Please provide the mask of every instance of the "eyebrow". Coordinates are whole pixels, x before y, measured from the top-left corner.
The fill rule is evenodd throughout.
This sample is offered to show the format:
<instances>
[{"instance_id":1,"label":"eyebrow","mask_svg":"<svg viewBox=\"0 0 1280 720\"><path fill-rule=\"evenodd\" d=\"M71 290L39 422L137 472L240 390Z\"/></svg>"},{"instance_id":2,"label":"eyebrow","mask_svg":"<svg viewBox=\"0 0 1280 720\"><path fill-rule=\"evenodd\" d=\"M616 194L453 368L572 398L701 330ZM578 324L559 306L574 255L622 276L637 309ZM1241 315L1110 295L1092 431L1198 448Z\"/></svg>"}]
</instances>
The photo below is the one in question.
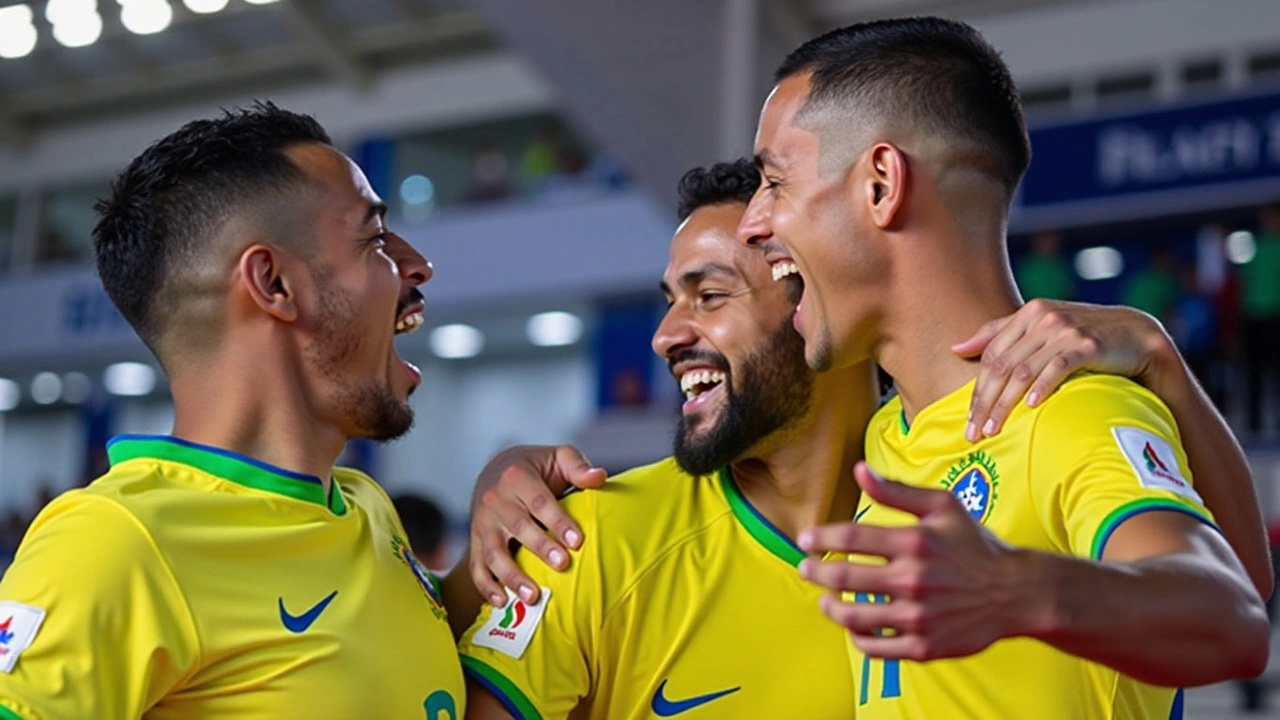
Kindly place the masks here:
<instances>
[{"instance_id":1,"label":"eyebrow","mask_svg":"<svg viewBox=\"0 0 1280 720\"><path fill-rule=\"evenodd\" d=\"M782 169L782 165L777 157L766 148L762 150L754 156L754 161L757 169L763 171L764 167L767 165Z\"/></svg>"},{"instance_id":2,"label":"eyebrow","mask_svg":"<svg viewBox=\"0 0 1280 720\"><path fill-rule=\"evenodd\" d=\"M740 273L730 266L718 263L708 263L698 268L685 272L678 279L678 284L683 287L693 286L710 277L721 277L733 279L741 278ZM665 295L672 295L671 288L666 281L662 280L659 285L661 292Z\"/></svg>"},{"instance_id":3,"label":"eyebrow","mask_svg":"<svg viewBox=\"0 0 1280 720\"><path fill-rule=\"evenodd\" d=\"M371 202L368 207L361 223L361 227L365 226L372 220L376 218L385 218L388 211L388 206L383 202Z\"/></svg>"}]
</instances>

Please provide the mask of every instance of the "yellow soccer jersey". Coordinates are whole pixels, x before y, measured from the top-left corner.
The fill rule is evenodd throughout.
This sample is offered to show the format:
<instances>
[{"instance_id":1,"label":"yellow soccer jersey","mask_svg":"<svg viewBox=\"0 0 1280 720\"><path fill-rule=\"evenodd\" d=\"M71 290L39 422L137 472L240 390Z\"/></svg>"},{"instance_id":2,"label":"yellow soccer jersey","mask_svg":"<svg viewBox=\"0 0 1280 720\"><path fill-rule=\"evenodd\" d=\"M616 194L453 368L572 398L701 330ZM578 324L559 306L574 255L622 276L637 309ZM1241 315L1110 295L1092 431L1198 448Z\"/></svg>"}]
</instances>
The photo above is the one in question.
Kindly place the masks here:
<instances>
[{"instance_id":1,"label":"yellow soccer jersey","mask_svg":"<svg viewBox=\"0 0 1280 720\"><path fill-rule=\"evenodd\" d=\"M643 718L802 718L816 720L854 717L854 698L844 634L819 611L820 590L800 579L796 566L805 555L748 504L727 471L706 478L689 477L669 459L616 476L600 490L577 493L563 500L566 510L582 525L586 539L566 572L551 571L536 556L520 555L521 567L549 593L534 607L515 600L505 609L484 613L464 637L461 648L465 673L500 699L516 718Z\"/></svg>"},{"instance_id":2,"label":"yellow soccer jersey","mask_svg":"<svg viewBox=\"0 0 1280 720\"><path fill-rule=\"evenodd\" d=\"M867 463L883 476L917 486L949 488L978 522L1011 545L1098 560L1114 528L1136 514L1154 510L1184 513L1213 523L1192 485L1174 419L1158 398L1130 381L1115 377L1086 375L1071 379L1038 408L1018 407L999 435L972 445L963 437L972 383L922 410L908 429L897 398L875 414L867 432ZM969 658L920 663L866 658L850 643L861 720L926 720L936 718L1034 718L1038 720L1164 720L1181 717L1181 693L1137 682L1104 666L1076 658L1032 639L1003 640ZM896 527L916 520L910 515L876 504L864 495L858 513L858 523ZM858 594L855 601L882 601L886 598Z\"/></svg>"},{"instance_id":3,"label":"yellow soccer jersey","mask_svg":"<svg viewBox=\"0 0 1280 720\"><path fill-rule=\"evenodd\" d=\"M229 452L168 437L123 436L108 445L112 469L87 488L65 494L49 505L33 523L0 587L0 718L30 720L93 718L97 720L462 720L465 686L435 581L413 560L392 503L371 479L355 470L335 469L333 491L326 497L319 478L293 473Z\"/></svg>"}]
</instances>

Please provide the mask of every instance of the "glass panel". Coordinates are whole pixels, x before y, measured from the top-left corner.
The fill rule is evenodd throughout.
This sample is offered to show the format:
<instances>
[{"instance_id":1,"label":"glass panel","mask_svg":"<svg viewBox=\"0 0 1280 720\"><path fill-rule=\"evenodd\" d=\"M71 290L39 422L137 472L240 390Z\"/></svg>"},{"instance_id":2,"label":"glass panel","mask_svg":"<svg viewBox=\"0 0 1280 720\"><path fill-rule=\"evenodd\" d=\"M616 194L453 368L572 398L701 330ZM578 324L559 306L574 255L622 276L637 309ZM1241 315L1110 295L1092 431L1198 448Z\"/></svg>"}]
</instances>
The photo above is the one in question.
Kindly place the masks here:
<instances>
[{"instance_id":1,"label":"glass panel","mask_svg":"<svg viewBox=\"0 0 1280 720\"><path fill-rule=\"evenodd\" d=\"M92 229L96 222L96 218L93 207L97 199L105 196L109 190L109 183L105 182L87 184L54 190L46 195L42 204L40 232L36 248L36 264L52 264L70 262L90 262L93 256Z\"/></svg>"}]
</instances>

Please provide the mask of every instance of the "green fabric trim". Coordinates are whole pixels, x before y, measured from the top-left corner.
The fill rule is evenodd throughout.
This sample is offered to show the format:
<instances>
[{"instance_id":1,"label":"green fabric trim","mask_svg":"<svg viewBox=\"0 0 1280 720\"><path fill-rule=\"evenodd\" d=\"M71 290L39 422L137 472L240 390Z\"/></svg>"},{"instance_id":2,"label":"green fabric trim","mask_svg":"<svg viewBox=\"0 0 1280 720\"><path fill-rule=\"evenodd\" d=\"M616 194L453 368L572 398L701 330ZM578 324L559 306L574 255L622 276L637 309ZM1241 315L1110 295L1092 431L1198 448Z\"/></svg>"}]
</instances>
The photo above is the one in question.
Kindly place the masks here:
<instances>
[{"instance_id":1,"label":"green fabric trim","mask_svg":"<svg viewBox=\"0 0 1280 720\"><path fill-rule=\"evenodd\" d=\"M541 720L541 716L537 709L518 687L497 670L473 657L462 655L460 659L464 670L478 682L493 693L506 707L516 715L517 720Z\"/></svg>"},{"instance_id":2,"label":"green fabric trim","mask_svg":"<svg viewBox=\"0 0 1280 720\"><path fill-rule=\"evenodd\" d=\"M910 428L909 424L905 416L905 409L901 409L899 415L900 427L903 435L909 434Z\"/></svg>"},{"instance_id":3,"label":"green fabric trim","mask_svg":"<svg viewBox=\"0 0 1280 720\"><path fill-rule=\"evenodd\" d=\"M1135 515L1150 511L1173 511L1194 517L1216 529L1216 525L1212 521L1194 508L1188 505L1169 498L1140 498L1120 506L1107 515L1096 531L1091 544L1090 557L1095 560L1100 560L1107 541L1118 526Z\"/></svg>"},{"instance_id":4,"label":"green fabric trim","mask_svg":"<svg viewBox=\"0 0 1280 720\"><path fill-rule=\"evenodd\" d=\"M16 713L16 712L0 704L0 720L24 720L24 718Z\"/></svg>"},{"instance_id":5,"label":"green fabric trim","mask_svg":"<svg viewBox=\"0 0 1280 720\"><path fill-rule=\"evenodd\" d=\"M734 515L751 536L767 550L789 564L797 567L806 556L794 543L764 518L745 498L737 486L728 467L724 467L719 471L722 487Z\"/></svg>"},{"instance_id":6,"label":"green fabric trim","mask_svg":"<svg viewBox=\"0 0 1280 720\"><path fill-rule=\"evenodd\" d=\"M107 444L107 453L112 465L135 459L157 459L185 464L215 476L248 487L323 506L338 515L346 514L346 505L336 481L332 482L328 498L319 478L287 471L236 453L165 436L120 436Z\"/></svg>"}]
</instances>

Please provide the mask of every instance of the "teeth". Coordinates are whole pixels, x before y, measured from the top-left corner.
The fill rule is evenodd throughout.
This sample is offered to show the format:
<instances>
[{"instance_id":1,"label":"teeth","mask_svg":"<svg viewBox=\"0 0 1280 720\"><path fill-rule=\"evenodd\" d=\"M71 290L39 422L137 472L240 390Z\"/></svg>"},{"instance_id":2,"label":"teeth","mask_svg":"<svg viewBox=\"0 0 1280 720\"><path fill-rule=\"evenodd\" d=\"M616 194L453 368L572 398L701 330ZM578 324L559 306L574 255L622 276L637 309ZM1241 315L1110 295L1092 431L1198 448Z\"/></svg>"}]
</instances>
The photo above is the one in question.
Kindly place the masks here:
<instances>
[{"instance_id":1,"label":"teeth","mask_svg":"<svg viewBox=\"0 0 1280 720\"><path fill-rule=\"evenodd\" d=\"M397 321L395 325L395 329L396 333L409 333L415 331L424 324L425 320L421 312L417 312L409 315Z\"/></svg>"},{"instance_id":2,"label":"teeth","mask_svg":"<svg viewBox=\"0 0 1280 720\"><path fill-rule=\"evenodd\" d=\"M790 275L799 273L796 263L783 261L772 265L772 276L774 281L778 281Z\"/></svg>"},{"instance_id":3,"label":"teeth","mask_svg":"<svg viewBox=\"0 0 1280 720\"><path fill-rule=\"evenodd\" d=\"M690 399L698 394L695 390L699 385L709 385L721 383L725 380L725 373L720 371L708 370L695 370L684 374L680 379L680 385L681 391L685 394L687 399Z\"/></svg>"}]
</instances>

